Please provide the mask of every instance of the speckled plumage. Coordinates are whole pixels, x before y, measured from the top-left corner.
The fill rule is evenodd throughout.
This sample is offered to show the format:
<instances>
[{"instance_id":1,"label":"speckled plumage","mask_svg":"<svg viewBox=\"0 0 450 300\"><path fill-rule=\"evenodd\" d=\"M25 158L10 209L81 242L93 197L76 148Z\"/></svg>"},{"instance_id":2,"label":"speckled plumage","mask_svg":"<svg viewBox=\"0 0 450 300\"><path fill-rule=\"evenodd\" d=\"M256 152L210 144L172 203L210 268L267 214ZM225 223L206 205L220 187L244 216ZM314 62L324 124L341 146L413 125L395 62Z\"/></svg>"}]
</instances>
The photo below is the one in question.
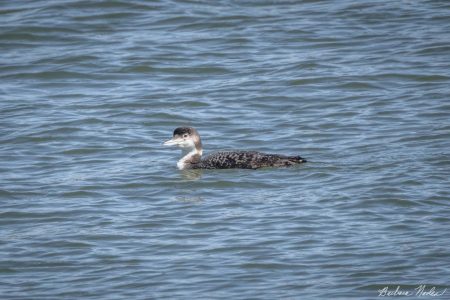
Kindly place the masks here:
<instances>
[{"instance_id":1,"label":"speckled plumage","mask_svg":"<svg viewBox=\"0 0 450 300\"><path fill-rule=\"evenodd\" d=\"M191 168L196 169L228 169L233 168L252 169L256 169L264 167L287 167L307 161L299 156L286 156L274 154L269 154L252 151L228 151L226 152L218 152L210 155L199 161L201 162L191 164Z\"/></svg>"},{"instance_id":2,"label":"speckled plumage","mask_svg":"<svg viewBox=\"0 0 450 300\"><path fill-rule=\"evenodd\" d=\"M287 167L301 163L306 162L306 160L299 156L288 156L273 154L269 154L252 151L229 151L217 152L202 159L202 145L200 137L197 131L191 127L180 127L175 129L171 140L165 142L164 145L170 146L175 145L181 148L184 156L178 161L177 165L179 169L228 169L232 168L251 169L256 169L264 167Z\"/></svg>"}]
</instances>

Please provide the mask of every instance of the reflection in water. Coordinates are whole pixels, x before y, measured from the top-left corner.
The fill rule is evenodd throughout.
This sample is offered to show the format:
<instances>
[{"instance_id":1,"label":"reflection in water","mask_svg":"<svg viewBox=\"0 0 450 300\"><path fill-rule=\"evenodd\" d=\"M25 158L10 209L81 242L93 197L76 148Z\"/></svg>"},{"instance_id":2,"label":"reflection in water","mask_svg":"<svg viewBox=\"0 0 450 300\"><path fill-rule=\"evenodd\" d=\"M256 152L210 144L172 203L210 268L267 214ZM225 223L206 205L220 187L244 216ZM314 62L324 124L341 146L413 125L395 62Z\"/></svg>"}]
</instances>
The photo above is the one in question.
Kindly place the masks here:
<instances>
[{"instance_id":1,"label":"reflection in water","mask_svg":"<svg viewBox=\"0 0 450 300\"><path fill-rule=\"evenodd\" d=\"M172 199L176 201L196 203L194 202L202 202L204 201L203 197L199 196L202 190L195 187L197 185L195 182L202 177L202 170L182 170L177 177L177 182L174 187L176 195Z\"/></svg>"},{"instance_id":2,"label":"reflection in water","mask_svg":"<svg viewBox=\"0 0 450 300\"><path fill-rule=\"evenodd\" d=\"M184 187L180 187L178 191L179 195L178 195L173 198L177 201L196 203L197 202L202 202L204 201L203 197L199 196L198 197L199 193L197 189L193 190L191 185L189 183L189 188L188 188L183 184L180 185ZM186 182L191 182L196 181L201 178L203 171L198 169L199 170L183 170L180 172L181 176L185 183Z\"/></svg>"},{"instance_id":3,"label":"reflection in water","mask_svg":"<svg viewBox=\"0 0 450 300\"><path fill-rule=\"evenodd\" d=\"M198 169L194 170L185 170L181 171L182 178L186 180L192 181L200 179L202 174L202 170L201 169Z\"/></svg>"},{"instance_id":4,"label":"reflection in water","mask_svg":"<svg viewBox=\"0 0 450 300\"><path fill-rule=\"evenodd\" d=\"M204 200L204 198L200 196L190 195L179 195L181 196L176 196L175 199L177 201L185 202L196 203L203 202Z\"/></svg>"}]
</instances>

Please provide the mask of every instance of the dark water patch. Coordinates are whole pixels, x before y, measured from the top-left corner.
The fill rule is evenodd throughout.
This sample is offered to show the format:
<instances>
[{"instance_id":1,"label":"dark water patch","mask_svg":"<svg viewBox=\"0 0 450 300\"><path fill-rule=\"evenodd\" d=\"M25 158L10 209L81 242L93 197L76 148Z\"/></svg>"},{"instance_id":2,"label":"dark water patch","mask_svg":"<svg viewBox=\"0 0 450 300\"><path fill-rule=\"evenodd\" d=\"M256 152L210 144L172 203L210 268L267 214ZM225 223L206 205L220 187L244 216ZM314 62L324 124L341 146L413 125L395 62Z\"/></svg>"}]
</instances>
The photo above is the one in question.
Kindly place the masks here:
<instances>
[{"instance_id":1,"label":"dark water patch","mask_svg":"<svg viewBox=\"0 0 450 300\"><path fill-rule=\"evenodd\" d=\"M94 148L76 148L62 151L61 155L62 154L69 155L77 155L81 156L84 155L95 154L100 152L103 153L109 151L113 151L113 149L106 148L102 147L96 147Z\"/></svg>"},{"instance_id":2,"label":"dark water patch","mask_svg":"<svg viewBox=\"0 0 450 300\"><path fill-rule=\"evenodd\" d=\"M77 79L81 79L85 80L93 77L93 75L76 72L65 71L59 70L61 71L52 71L30 72L14 74L0 76L6 79L28 79L51 80L62 80L73 79L71 80Z\"/></svg>"},{"instance_id":3,"label":"dark water patch","mask_svg":"<svg viewBox=\"0 0 450 300\"><path fill-rule=\"evenodd\" d=\"M92 14L84 16L75 16L71 18L75 21L81 21L97 20L101 19L103 21L108 21L115 20L120 21L120 19L135 18L141 15L140 13L136 12L113 12L111 13L100 13Z\"/></svg>"},{"instance_id":4,"label":"dark water patch","mask_svg":"<svg viewBox=\"0 0 450 300\"><path fill-rule=\"evenodd\" d=\"M435 45L428 45L426 46L422 49L416 50L415 54L418 55L422 55L426 56L429 55L431 56L436 55L440 55L440 54L444 55L450 51L450 46L443 44L439 44Z\"/></svg>"},{"instance_id":5,"label":"dark water patch","mask_svg":"<svg viewBox=\"0 0 450 300\"><path fill-rule=\"evenodd\" d=\"M332 82L336 79L332 77L315 77L313 78L306 78L298 79L290 81L290 85L296 86L297 85L305 85L309 84L320 83L326 81Z\"/></svg>"},{"instance_id":6,"label":"dark water patch","mask_svg":"<svg viewBox=\"0 0 450 300\"><path fill-rule=\"evenodd\" d=\"M248 269L253 270L251 269L264 270L278 270L276 269L286 270L293 269L293 270L297 269L297 266L289 264L273 263L245 263L241 265L240 264L239 268Z\"/></svg>"},{"instance_id":7,"label":"dark water patch","mask_svg":"<svg viewBox=\"0 0 450 300\"><path fill-rule=\"evenodd\" d=\"M186 23L188 24L191 23L195 23L197 20L198 19L194 16L177 16L175 17L170 17L163 19L158 20L153 23L153 26L165 26L163 25L171 26L178 25Z\"/></svg>"},{"instance_id":8,"label":"dark water patch","mask_svg":"<svg viewBox=\"0 0 450 300\"><path fill-rule=\"evenodd\" d=\"M74 8L77 9L91 9L94 11L100 10L99 11L109 10L111 11L134 10L141 10L145 11L148 10L157 9L161 6L156 5L153 3L138 2L120 1L116 1L112 2L108 1L99 1L94 3L87 1L76 1L67 3L63 5L56 3L51 6L58 10Z\"/></svg>"},{"instance_id":9,"label":"dark water patch","mask_svg":"<svg viewBox=\"0 0 450 300\"><path fill-rule=\"evenodd\" d=\"M77 241L64 240L60 240L58 241L52 241L37 243L33 244L37 247L48 247L60 249L81 249L90 248L94 245L88 243Z\"/></svg>"},{"instance_id":10,"label":"dark water patch","mask_svg":"<svg viewBox=\"0 0 450 300\"><path fill-rule=\"evenodd\" d=\"M37 64L71 64L73 63L79 65L83 63L89 62L96 63L100 58L99 56L93 55L88 55L73 53L65 53L60 56L47 57L40 59L35 62Z\"/></svg>"},{"instance_id":11,"label":"dark water patch","mask_svg":"<svg viewBox=\"0 0 450 300\"><path fill-rule=\"evenodd\" d=\"M190 75L195 77L199 77L203 75L219 75L228 74L231 72L225 68L213 66L198 66L194 67L185 67L181 68L175 67L163 67L155 68L155 72L160 73L174 75ZM175 77L177 79L185 79L187 78Z\"/></svg>"},{"instance_id":12,"label":"dark water patch","mask_svg":"<svg viewBox=\"0 0 450 300\"><path fill-rule=\"evenodd\" d=\"M88 191L78 190L80 191L75 191L65 192L58 195L64 198L72 198L97 197L101 197L105 195L103 193Z\"/></svg>"},{"instance_id":13,"label":"dark water patch","mask_svg":"<svg viewBox=\"0 0 450 300\"><path fill-rule=\"evenodd\" d=\"M123 68L120 72L127 73L151 73L156 71L156 69L154 67L142 65L138 65L140 66L135 66Z\"/></svg>"},{"instance_id":14,"label":"dark water patch","mask_svg":"<svg viewBox=\"0 0 450 300\"><path fill-rule=\"evenodd\" d=\"M378 74L375 76L380 77L384 78L382 79L393 80L402 80L418 82L434 82L449 81L450 77L449 76L441 75L422 75L418 74L396 73L381 73L383 74Z\"/></svg>"},{"instance_id":15,"label":"dark water patch","mask_svg":"<svg viewBox=\"0 0 450 300\"><path fill-rule=\"evenodd\" d=\"M367 82L348 82L338 86L339 88L348 89L364 90L365 91L372 89L378 89L382 87L371 84Z\"/></svg>"}]
</instances>

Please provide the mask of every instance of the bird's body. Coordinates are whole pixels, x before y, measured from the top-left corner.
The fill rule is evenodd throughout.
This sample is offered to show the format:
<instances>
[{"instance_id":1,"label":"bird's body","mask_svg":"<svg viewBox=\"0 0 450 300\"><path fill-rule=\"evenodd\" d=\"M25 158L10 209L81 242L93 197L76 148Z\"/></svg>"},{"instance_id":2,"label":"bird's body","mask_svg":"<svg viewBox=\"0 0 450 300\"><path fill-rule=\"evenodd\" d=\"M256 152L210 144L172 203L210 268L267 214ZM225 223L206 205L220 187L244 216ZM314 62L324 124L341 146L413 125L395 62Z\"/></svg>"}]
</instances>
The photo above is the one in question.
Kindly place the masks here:
<instances>
[{"instance_id":1,"label":"bird's body","mask_svg":"<svg viewBox=\"0 0 450 300\"><path fill-rule=\"evenodd\" d=\"M166 145L176 145L183 149L183 156L177 164L179 169L228 169L232 168L249 169L256 169L264 167L288 167L307 161L299 156L289 156L274 154L269 154L252 151L225 151L214 153L202 159L202 146L200 137L195 129L190 127L180 127L175 130L172 139L164 143Z\"/></svg>"},{"instance_id":2,"label":"bird's body","mask_svg":"<svg viewBox=\"0 0 450 300\"><path fill-rule=\"evenodd\" d=\"M231 168L254 169L265 167L288 167L304 161L300 156L286 156L274 154L269 154L252 151L225 151L223 152L219 152L209 155L196 164L194 164L192 168L197 169L227 169Z\"/></svg>"}]
</instances>

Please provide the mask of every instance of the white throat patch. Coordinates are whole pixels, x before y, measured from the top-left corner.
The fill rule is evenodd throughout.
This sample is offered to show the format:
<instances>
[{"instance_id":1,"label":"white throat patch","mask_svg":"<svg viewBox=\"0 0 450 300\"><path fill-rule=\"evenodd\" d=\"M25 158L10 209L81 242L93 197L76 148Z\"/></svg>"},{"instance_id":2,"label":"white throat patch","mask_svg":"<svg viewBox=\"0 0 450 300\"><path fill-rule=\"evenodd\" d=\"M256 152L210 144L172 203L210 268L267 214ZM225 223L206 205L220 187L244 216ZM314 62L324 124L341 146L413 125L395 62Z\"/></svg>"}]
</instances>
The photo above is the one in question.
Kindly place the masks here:
<instances>
[{"instance_id":1,"label":"white throat patch","mask_svg":"<svg viewBox=\"0 0 450 300\"><path fill-rule=\"evenodd\" d=\"M185 153L184 151L183 153L183 157L177 162L177 166L179 170L183 170L186 168L187 162L188 160L192 158L192 156L197 155L195 154L200 154L201 156L202 152L201 151L199 152L194 148L189 152Z\"/></svg>"}]
</instances>

